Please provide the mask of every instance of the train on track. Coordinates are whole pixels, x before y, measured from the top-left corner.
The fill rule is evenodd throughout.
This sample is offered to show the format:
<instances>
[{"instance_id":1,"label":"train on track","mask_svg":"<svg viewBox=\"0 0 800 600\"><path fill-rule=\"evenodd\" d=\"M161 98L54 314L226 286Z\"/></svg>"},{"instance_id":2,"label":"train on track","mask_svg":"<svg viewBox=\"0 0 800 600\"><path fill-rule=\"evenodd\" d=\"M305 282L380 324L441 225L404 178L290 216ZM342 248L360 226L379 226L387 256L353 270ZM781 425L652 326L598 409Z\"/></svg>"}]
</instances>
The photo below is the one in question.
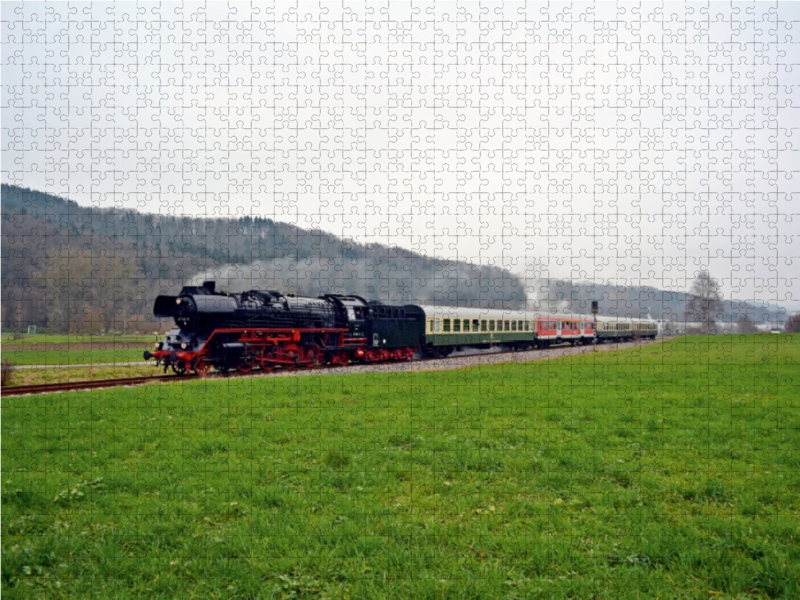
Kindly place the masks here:
<instances>
[{"instance_id":1,"label":"train on track","mask_svg":"<svg viewBox=\"0 0 800 600\"><path fill-rule=\"evenodd\" d=\"M415 305L391 306L352 295L327 294L317 298L303 297L272 291L252 290L240 293L217 292L215 282L207 281L201 286L185 286L177 296L161 295L155 300L154 315L159 318L173 318L176 325L152 352L146 350L144 357L180 375L192 373L205 377L212 369L222 372L234 370L244 373L257 369L268 371L278 368L314 367L322 364L339 365L408 360L414 357L445 357L457 351L498 347L509 351L548 347L556 343L577 345L657 337L658 323L649 320L534 313L530 311L421 306Z\"/></svg>"}]
</instances>

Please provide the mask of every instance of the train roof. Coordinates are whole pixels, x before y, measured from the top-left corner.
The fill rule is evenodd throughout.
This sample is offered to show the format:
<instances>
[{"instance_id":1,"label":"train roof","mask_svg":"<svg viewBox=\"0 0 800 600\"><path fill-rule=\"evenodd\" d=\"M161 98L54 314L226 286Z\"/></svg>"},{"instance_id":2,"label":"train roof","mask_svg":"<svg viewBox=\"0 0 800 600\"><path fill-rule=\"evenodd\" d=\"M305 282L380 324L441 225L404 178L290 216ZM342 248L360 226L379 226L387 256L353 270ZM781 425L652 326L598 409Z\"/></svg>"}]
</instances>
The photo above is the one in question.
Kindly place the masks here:
<instances>
[{"instance_id":1,"label":"train roof","mask_svg":"<svg viewBox=\"0 0 800 600\"><path fill-rule=\"evenodd\" d=\"M586 313L555 313L542 310L533 311L529 310L476 308L441 306L421 306L426 318L436 317L451 318L486 319L520 319L530 320L542 317L561 319L593 319L594 315ZM631 322L657 322L651 319L634 318L622 316L597 315L597 322L614 322L618 321Z\"/></svg>"},{"instance_id":2,"label":"train roof","mask_svg":"<svg viewBox=\"0 0 800 600\"><path fill-rule=\"evenodd\" d=\"M657 321L653 319L635 318L623 316L603 316L597 315L597 322L614 322L618 321L631 322L644 322L657 323Z\"/></svg>"},{"instance_id":3,"label":"train roof","mask_svg":"<svg viewBox=\"0 0 800 600\"><path fill-rule=\"evenodd\" d=\"M591 318L591 315L583 314L575 314L553 313L542 311L538 311L507 309L502 310L498 309L458 307L442 306L421 306L427 318L434 317L480 319L502 319L531 320L541 317L571 319L582 318Z\"/></svg>"}]
</instances>

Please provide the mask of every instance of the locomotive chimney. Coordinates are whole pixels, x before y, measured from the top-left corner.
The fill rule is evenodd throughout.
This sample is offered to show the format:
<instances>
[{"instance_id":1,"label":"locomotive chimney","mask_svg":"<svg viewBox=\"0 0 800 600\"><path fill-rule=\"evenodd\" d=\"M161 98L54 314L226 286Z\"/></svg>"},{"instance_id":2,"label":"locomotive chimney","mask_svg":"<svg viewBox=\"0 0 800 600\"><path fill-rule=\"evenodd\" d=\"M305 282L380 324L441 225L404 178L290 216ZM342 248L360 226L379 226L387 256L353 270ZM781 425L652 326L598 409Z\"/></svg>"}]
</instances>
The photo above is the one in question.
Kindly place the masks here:
<instances>
[{"instance_id":1,"label":"locomotive chimney","mask_svg":"<svg viewBox=\"0 0 800 600\"><path fill-rule=\"evenodd\" d=\"M214 293L215 291L215 281L204 281L202 285L202 287L208 291L210 293Z\"/></svg>"}]
</instances>

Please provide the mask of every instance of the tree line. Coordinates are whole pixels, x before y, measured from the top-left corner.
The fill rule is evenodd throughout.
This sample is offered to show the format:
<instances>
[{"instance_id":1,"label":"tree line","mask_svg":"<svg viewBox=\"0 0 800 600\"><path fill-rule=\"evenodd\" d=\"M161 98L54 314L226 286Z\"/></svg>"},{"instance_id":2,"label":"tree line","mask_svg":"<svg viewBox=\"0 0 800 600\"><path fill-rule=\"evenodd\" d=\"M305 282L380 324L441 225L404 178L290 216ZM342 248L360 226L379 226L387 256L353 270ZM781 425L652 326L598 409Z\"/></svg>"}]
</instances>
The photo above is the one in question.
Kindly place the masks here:
<instances>
[{"instance_id":1,"label":"tree line","mask_svg":"<svg viewBox=\"0 0 800 600\"><path fill-rule=\"evenodd\" d=\"M434 259L403 249L376 244L360 244L317 230L307 230L261 217L213 218L161 216L126 210L84 207L61 197L3 183L0 190L2 202L2 321L4 329L20 331L31 325L58 333L80 333L149 331L163 325L152 317L152 302L158 294L174 294L185 284L200 278L221 279L234 290L268 287L284 292L316 296L322 293L357 293L369 299L393 303L436 303L440 305L516 308L526 306L525 286L505 268Z\"/></svg>"}]
</instances>

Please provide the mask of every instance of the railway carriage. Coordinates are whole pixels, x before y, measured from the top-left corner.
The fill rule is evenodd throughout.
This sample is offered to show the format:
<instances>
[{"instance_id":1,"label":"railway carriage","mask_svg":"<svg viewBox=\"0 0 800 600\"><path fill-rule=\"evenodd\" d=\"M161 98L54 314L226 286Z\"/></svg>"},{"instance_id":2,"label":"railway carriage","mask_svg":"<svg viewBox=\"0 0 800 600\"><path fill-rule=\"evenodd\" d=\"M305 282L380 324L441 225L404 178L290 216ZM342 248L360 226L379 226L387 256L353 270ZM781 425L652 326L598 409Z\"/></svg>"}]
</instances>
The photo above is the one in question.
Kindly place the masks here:
<instances>
[{"instance_id":1,"label":"railway carriage","mask_svg":"<svg viewBox=\"0 0 800 600\"><path fill-rule=\"evenodd\" d=\"M622 317L598 317L597 321L597 339L598 343L611 342L620 342L629 341L633 339L654 339L658 333L658 322L650 320L626 318Z\"/></svg>"},{"instance_id":2,"label":"railway carriage","mask_svg":"<svg viewBox=\"0 0 800 600\"><path fill-rule=\"evenodd\" d=\"M546 347L554 343L569 342L574 345L591 343L595 335L594 322L591 317L583 316L576 317L571 315L549 315L539 317L536 321L538 346Z\"/></svg>"},{"instance_id":3,"label":"railway carriage","mask_svg":"<svg viewBox=\"0 0 800 600\"><path fill-rule=\"evenodd\" d=\"M437 356L445 356L464 347L487 348L497 345L514 348L532 347L535 341L535 314L519 311L510 311L436 306L438 307L422 307L425 314L425 336L423 348L426 354Z\"/></svg>"}]
</instances>

